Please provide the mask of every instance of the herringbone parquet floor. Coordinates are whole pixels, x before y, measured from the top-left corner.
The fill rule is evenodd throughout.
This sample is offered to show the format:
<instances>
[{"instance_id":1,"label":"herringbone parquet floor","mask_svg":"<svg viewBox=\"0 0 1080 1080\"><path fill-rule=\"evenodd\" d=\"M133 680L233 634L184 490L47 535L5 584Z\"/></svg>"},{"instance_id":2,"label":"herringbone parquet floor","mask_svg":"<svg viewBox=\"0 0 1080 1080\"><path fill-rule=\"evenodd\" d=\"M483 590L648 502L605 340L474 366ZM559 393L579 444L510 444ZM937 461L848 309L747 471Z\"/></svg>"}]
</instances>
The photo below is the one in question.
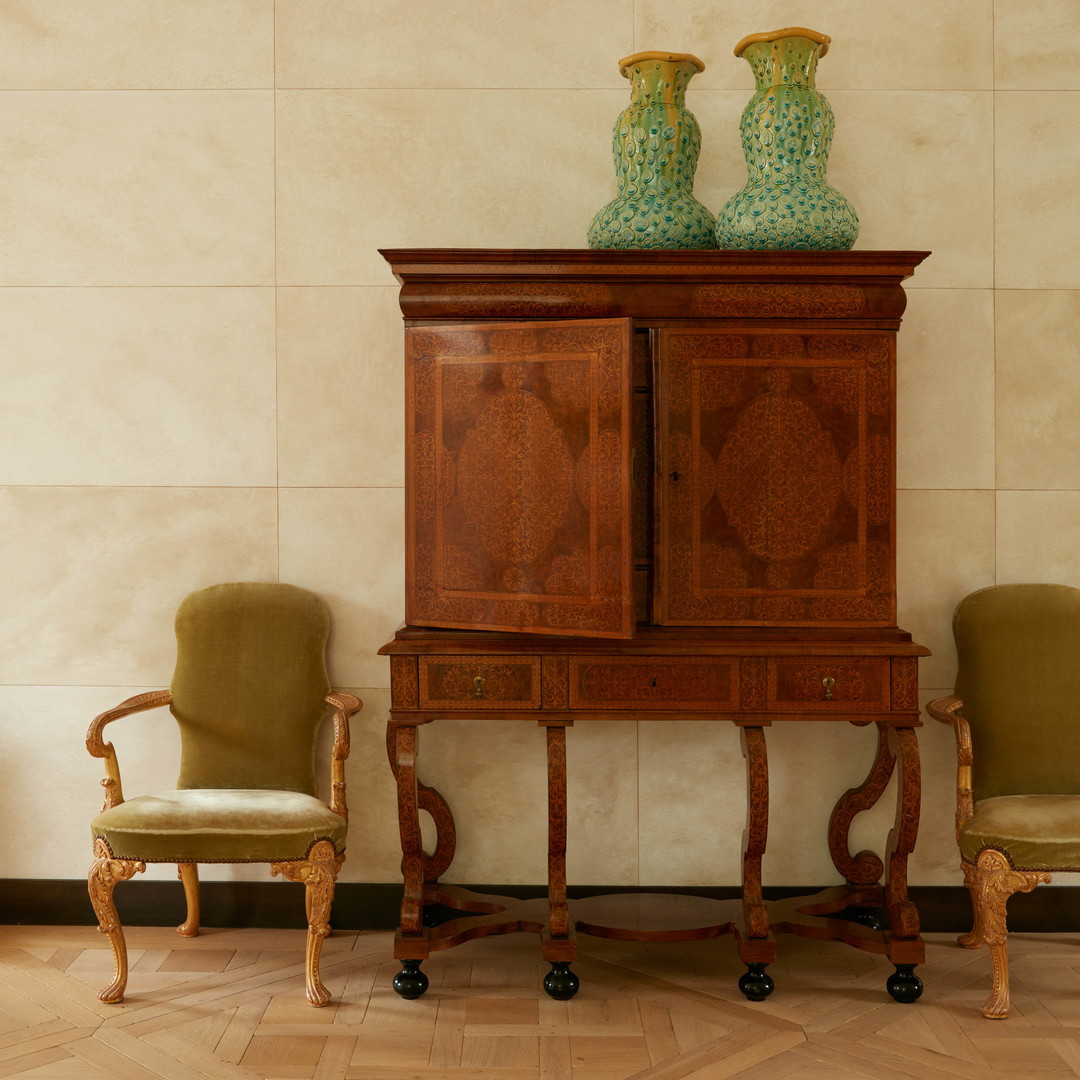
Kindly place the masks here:
<instances>
[{"instance_id":1,"label":"herringbone parquet floor","mask_svg":"<svg viewBox=\"0 0 1080 1080\"><path fill-rule=\"evenodd\" d=\"M0 927L0 1076L39 1080L445 1080L867 1080L1048 1080L1080 1077L1080 935L1015 935L1011 938L1014 1014L1006 1021L986 1021L977 1011L989 988L988 954L960 949L943 935L930 936L923 999L915 1005L894 1004L883 989L891 965L838 944L780 937L781 960L770 967L778 989L764 1004L747 1003L734 985L742 970L730 938L677 946L626 944L582 937L576 969L583 986L572 1002L553 1002L542 991L536 939L522 935L473 942L425 961L432 988L419 1001L402 1001L389 988L395 970L389 932L337 933L326 942L322 971L335 1002L318 1011L303 1002L303 931L207 930L196 940L180 940L171 929L129 928L131 972L127 1001L113 1006L98 1003L95 991L111 977L111 952L94 927Z\"/></svg>"}]
</instances>

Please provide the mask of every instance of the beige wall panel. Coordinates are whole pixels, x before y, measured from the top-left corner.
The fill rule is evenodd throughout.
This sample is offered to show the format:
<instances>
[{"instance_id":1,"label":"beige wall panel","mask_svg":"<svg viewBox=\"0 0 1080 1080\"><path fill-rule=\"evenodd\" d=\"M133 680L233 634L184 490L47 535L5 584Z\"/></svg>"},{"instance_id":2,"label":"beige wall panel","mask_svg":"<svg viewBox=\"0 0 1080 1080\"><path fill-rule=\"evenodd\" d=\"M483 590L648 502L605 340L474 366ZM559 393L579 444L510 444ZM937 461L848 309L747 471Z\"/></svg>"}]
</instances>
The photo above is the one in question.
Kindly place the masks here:
<instances>
[{"instance_id":1,"label":"beige wall panel","mask_svg":"<svg viewBox=\"0 0 1080 1080\"><path fill-rule=\"evenodd\" d=\"M993 189L990 181L993 165L993 105L991 93L910 91L906 92L840 90L827 94L837 120L828 173L830 182L852 202L860 219L859 249L915 249L935 252L907 283L909 288L987 288L993 285Z\"/></svg>"},{"instance_id":2,"label":"beige wall panel","mask_svg":"<svg viewBox=\"0 0 1080 1080\"><path fill-rule=\"evenodd\" d=\"M897 481L899 488L992 488L994 484L994 293L990 290L930 289L909 289L908 303L898 341L897 380Z\"/></svg>"},{"instance_id":3,"label":"beige wall panel","mask_svg":"<svg viewBox=\"0 0 1080 1080\"><path fill-rule=\"evenodd\" d=\"M1080 6L1070 0L994 0L993 9L995 35L994 46L995 87L1002 90L1080 90L1080 66L1077 62L1076 44L1080 29Z\"/></svg>"},{"instance_id":4,"label":"beige wall panel","mask_svg":"<svg viewBox=\"0 0 1080 1080\"><path fill-rule=\"evenodd\" d=\"M839 5L833 0L802 0L794 7L789 0L762 0L750 6L743 0L718 0L705 6L693 0L639 0L635 5L635 49L678 50L694 53L708 65L700 81L705 85L752 89L753 79L747 61L733 56L734 47L744 36L794 25L810 28L832 37L829 54L819 64L818 88L827 92L829 88L868 89L989 89L992 81L992 34L991 5L985 0L876 0L872 3Z\"/></svg>"},{"instance_id":5,"label":"beige wall panel","mask_svg":"<svg viewBox=\"0 0 1080 1080\"><path fill-rule=\"evenodd\" d=\"M1004 489L1077 489L1080 485L1080 381L1076 378L1080 365L1080 291L998 291L996 307L997 335L997 428L998 484Z\"/></svg>"},{"instance_id":6,"label":"beige wall panel","mask_svg":"<svg viewBox=\"0 0 1080 1080\"><path fill-rule=\"evenodd\" d=\"M271 91L43 92L11 92L0 96L0 143L5 149L0 171L6 206L0 220L0 285L260 285L273 283L273 97Z\"/></svg>"},{"instance_id":7,"label":"beige wall panel","mask_svg":"<svg viewBox=\"0 0 1080 1080\"><path fill-rule=\"evenodd\" d=\"M1059 583L1080 587L1080 545L1076 542L1080 532L1080 491L1003 491L997 492L997 584L1030 582Z\"/></svg>"},{"instance_id":8,"label":"beige wall panel","mask_svg":"<svg viewBox=\"0 0 1080 1080\"><path fill-rule=\"evenodd\" d=\"M639 772L641 884L647 886L684 885L688 886L737 885L741 877L741 835L746 816L745 773L738 728L726 723L659 721L639 724Z\"/></svg>"},{"instance_id":9,"label":"beige wall panel","mask_svg":"<svg viewBox=\"0 0 1080 1080\"><path fill-rule=\"evenodd\" d=\"M248 88L273 86L274 0L89 0L7 0L0 8L0 89L73 89Z\"/></svg>"},{"instance_id":10,"label":"beige wall panel","mask_svg":"<svg viewBox=\"0 0 1080 1080\"><path fill-rule=\"evenodd\" d=\"M86 732L92 718L131 696L163 687L157 684L142 686L0 686L0 722L7 761L22 763L21 767L7 770L0 792L0 809L8 826L0 833L0 862L7 878L83 879L91 862L90 820L102 809L103 795L100 783L105 774L102 761L91 757L85 747ZM116 748L126 797L175 788L179 761L179 739L177 725L167 707L139 713L110 724L106 735ZM140 875L175 880L175 867ZM46 822L53 823L47 838L37 831Z\"/></svg>"},{"instance_id":11,"label":"beige wall panel","mask_svg":"<svg viewBox=\"0 0 1080 1080\"><path fill-rule=\"evenodd\" d=\"M272 289L132 289L10 289L0 289L0 384L0 483L31 485L269 485L276 481L274 334L274 295Z\"/></svg>"},{"instance_id":12,"label":"beige wall panel","mask_svg":"<svg viewBox=\"0 0 1080 1080\"><path fill-rule=\"evenodd\" d=\"M827 834L829 820L837 799L848 789L862 784L875 758L877 742L876 727L857 728L845 722L808 723L780 721L765 731L769 763L770 806L768 848L761 867L764 885L825 886L837 882L838 875L829 856ZM877 828L856 851L865 846L882 852L888 829Z\"/></svg>"},{"instance_id":13,"label":"beige wall panel","mask_svg":"<svg viewBox=\"0 0 1080 1080\"><path fill-rule=\"evenodd\" d=\"M542 4L506 3L502 0L343 0L276 0L277 85L286 88L330 88L605 87L616 61L632 51L632 0L591 0L587 5L570 0L549 0Z\"/></svg>"},{"instance_id":14,"label":"beige wall panel","mask_svg":"<svg viewBox=\"0 0 1080 1080\"><path fill-rule=\"evenodd\" d=\"M910 490L898 492L898 553L897 580L899 625L934 654L920 661L920 683L925 686L952 685L956 662L951 627L952 614L958 602L970 592L995 583L995 511L993 490Z\"/></svg>"},{"instance_id":15,"label":"beige wall panel","mask_svg":"<svg viewBox=\"0 0 1080 1080\"><path fill-rule=\"evenodd\" d=\"M404 372L402 322L397 287L371 288L284 288L278 290L278 440L281 484L288 486L401 486L404 482Z\"/></svg>"},{"instance_id":16,"label":"beige wall panel","mask_svg":"<svg viewBox=\"0 0 1080 1080\"><path fill-rule=\"evenodd\" d=\"M547 879L547 827L546 812L547 783L545 731L533 722L485 720L455 722L449 719L420 728L417 773L422 782L439 790L451 806L457 830L457 855L444 880L466 884L543 884Z\"/></svg>"},{"instance_id":17,"label":"beige wall panel","mask_svg":"<svg viewBox=\"0 0 1080 1080\"><path fill-rule=\"evenodd\" d=\"M375 654L404 620L404 498L402 488L368 488L340 489L284 488L280 490L280 580L297 584L320 594L329 606L333 622L328 654L330 676L335 685L389 686L389 660Z\"/></svg>"},{"instance_id":18,"label":"beige wall panel","mask_svg":"<svg viewBox=\"0 0 1080 1080\"><path fill-rule=\"evenodd\" d=\"M276 580L276 498L271 489L10 487L0 489L0 534L8 538L0 565L0 639L19 646L0 650L0 683L39 684L168 685L175 660L174 613L183 596L200 587L230 580Z\"/></svg>"},{"instance_id":19,"label":"beige wall panel","mask_svg":"<svg viewBox=\"0 0 1080 1080\"><path fill-rule=\"evenodd\" d=\"M638 725L630 722L579 723L566 731L568 803L567 878L571 885L635 885L639 883L639 782ZM533 810L538 819L546 822L546 791ZM546 832L544 842L545 868L541 883L546 881Z\"/></svg>"},{"instance_id":20,"label":"beige wall panel","mask_svg":"<svg viewBox=\"0 0 1080 1080\"><path fill-rule=\"evenodd\" d=\"M615 194L610 150L611 128L626 95L618 91L290 91L278 93L278 272L280 285L389 285L394 281L377 248L402 246L529 247L583 247L590 218Z\"/></svg>"},{"instance_id":21,"label":"beige wall panel","mask_svg":"<svg viewBox=\"0 0 1080 1080\"><path fill-rule=\"evenodd\" d=\"M1024 93L1000 92L995 95L995 196L996 286L1000 289L1080 289L1080 249L1075 241L1080 229L1080 201L1076 197L1075 176L1080 168L1080 142L1075 138L1077 94L1068 92Z\"/></svg>"}]
</instances>

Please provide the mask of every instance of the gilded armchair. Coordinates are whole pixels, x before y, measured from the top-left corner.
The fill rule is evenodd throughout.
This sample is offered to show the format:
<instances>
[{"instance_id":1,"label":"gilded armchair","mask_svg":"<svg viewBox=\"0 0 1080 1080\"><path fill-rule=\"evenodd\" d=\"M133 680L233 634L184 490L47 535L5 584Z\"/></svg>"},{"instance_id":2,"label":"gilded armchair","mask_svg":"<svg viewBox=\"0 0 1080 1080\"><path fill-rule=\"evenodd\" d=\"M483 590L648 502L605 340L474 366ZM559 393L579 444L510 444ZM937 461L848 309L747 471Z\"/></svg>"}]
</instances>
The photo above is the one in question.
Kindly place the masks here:
<instances>
[{"instance_id":1,"label":"gilded armchair","mask_svg":"<svg viewBox=\"0 0 1080 1080\"><path fill-rule=\"evenodd\" d=\"M993 970L992 992L982 1007L984 1017L1005 1018L1010 1009L1006 906L1011 895L1050 882L1052 871L1080 871L1080 589L1047 583L993 586L973 593L960 602L952 621L959 661L954 695L938 699L926 706L932 717L954 726L958 756L956 830L963 872L974 910L974 929L957 940L966 948L989 945Z\"/></svg>"},{"instance_id":2,"label":"gilded armchair","mask_svg":"<svg viewBox=\"0 0 1080 1080\"><path fill-rule=\"evenodd\" d=\"M200 920L197 863L268 862L272 873L304 884L307 914L306 995L311 1006L323 1006L330 998L320 979L319 962L337 875L345 857L347 814L344 764L349 752L349 717L362 707L358 698L329 689L324 660L330 618L320 598L295 586L271 583L233 583L212 586L188 595L176 614L177 661L170 689L137 695L93 719L87 737L88 753L105 761L105 806L91 823L94 858L88 876L89 894L102 932L109 938L115 961L115 979L98 994L102 1002L122 1001L128 977L126 944L113 898L114 886L154 862L177 863L187 902L187 917L177 932L188 937L198 933ZM167 704L181 729L181 762L177 790L125 799L116 752L103 738L105 725L123 717ZM316 795L315 747L318 730L330 711L334 730L329 806Z\"/></svg>"}]
</instances>

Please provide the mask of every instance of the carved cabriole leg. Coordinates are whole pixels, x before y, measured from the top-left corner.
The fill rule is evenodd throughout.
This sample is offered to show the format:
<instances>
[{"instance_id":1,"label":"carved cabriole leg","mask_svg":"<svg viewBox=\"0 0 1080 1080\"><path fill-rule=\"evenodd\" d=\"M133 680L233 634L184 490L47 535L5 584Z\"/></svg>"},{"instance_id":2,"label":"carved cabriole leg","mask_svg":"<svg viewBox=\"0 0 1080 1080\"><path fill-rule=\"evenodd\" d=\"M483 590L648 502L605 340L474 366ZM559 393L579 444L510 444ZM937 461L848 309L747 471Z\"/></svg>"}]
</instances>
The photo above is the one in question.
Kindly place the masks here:
<instances>
[{"instance_id":1,"label":"carved cabriole leg","mask_svg":"<svg viewBox=\"0 0 1080 1080\"><path fill-rule=\"evenodd\" d=\"M329 920L336 879L345 858L344 853L338 855L330 841L322 840L312 846L305 861L271 863L271 875L281 874L288 880L305 884L305 902L308 913L308 930L306 956L306 994L309 1005L320 1008L329 1002L331 996L321 982L319 967L323 939L330 933Z\"/></svg>"},{"instance_id":2,"label":"carved cabriole leg","mask_svg":"<svg viewBox=\"0 0 1080 1080\"><path fill-rule=\"evenodd\" d=\"M123 1000L128 974L128 966L126 944L113 898L113 889L117 883L131 878L134 874L145 870L145 862L113 858L106 840L97 838L94 845L94 859L88 874L88 887L90 899L99 924L100 932L107 936L113 950L115 969L113 981L98 993L99 1000L108 1003L115 1003Z\"/></svg>"},{"instance_id":3,"label":"carved cabriole leg","mask_svg":"<svg viewBox=\"0 0 1080 1080\"><path fill-rule=\"evenodd\" d=\"M764 938L769 936L769 918L763 901L761 865L767 842L769 801L768 763L764 731L762 727L742 727L741 732L742 753L746 761L748 794L746 827L743 836L743 868L742 883L744 918L747 936L751 938Z\"/></svg>"},{"instance_id":4,"label":"carved cabriole leg","mask_svg":"<svg viewBox=\"0 0 1080 1080\"><path fill-rule=\"evenodd\" d=\"M908 858L914 848L919 827L921 793L921 773L917 741L914 728L892 728L889 733L891 749L900 764L897 787L894 825L889 834L886 859L885 899L890 921L892 936L899 939L917 939L920 933L920 924L917 908L908 898L907 866Z\"/></svg>"},{"instance_id":5,"label":"carved cabriole leg","mask_svg":"<svg viewBox=\"0 0 1080 1080\"><path fill-rule=\"evenodd\" d=\"M982 1013L986 1018L999 1019L1007 1017L1010 1006L1007 944L1006 908L1008 899L1016 892L1030 892L1040 883L1050 883L1051 877L1047 872L1014 870L1004 852L993 849L984 849L979 853L975 866L973 899L976 925L990 949L993 971L992 992L982 1007Z\"/></svg>"},{"instance_id":6,"label":"carved cabriole leg","mask_svg":"<svg viewBox=\"0 0 1080 1080\"><path fill-rule=\"evenodd\" d=\"M852 857L848 840L851 823L857 814L874 806L882 795L894 771L895 759L890 749L888 725L879 723L876 756L866 779L860 787L848 790L836 803L829 822L828 837L829 850L835 867L851 885L871 885L880 880L884 868L881 858L872 851L862 851Z\"/></svg>"},{"instance_id":7,"label":"carved cabriole leg","mask_svg":"<svg viewBox=\"0 0 1080 1080\"><path fill-rule=\"evenodd\" d=\"M397 781L397 795L404 887L400 919L401 934L416 935L422 934L422 915L424 884L424 854L422 848L415 762L418 734L415 725L390 723L387 737L392 740L392 765Z\"/></svg>"},{"instance_id":8,"label":"carved cabriole leg","mask_svg":"<svg viewBox=\"0 0 1080 1080\"><path fill-rule=\"evenodd\" d=\"M200 904L198 874L197 863L179 863L178 867L179 877L183 885L186 904L186 918L184 923L177 927L177 931L181 936L190 937L197 936L200 928Z\"/></svg>"},{"instance_id":9,"label":"carved cabriole leg","mask_svg":"<svg viewBox=\"0 0 1080 1080\"><path fill-rule=\"evenodd\" d=\"M957 944L964 948L979 948L985 941L985 932L982 922L981 906L977 903L976 884L976 868L974 864L962 859L961 864L965 885L968 891L972 906L973 914L973 926L971 932L960 935L957 939Z\"/></svg>"}]
</instances>

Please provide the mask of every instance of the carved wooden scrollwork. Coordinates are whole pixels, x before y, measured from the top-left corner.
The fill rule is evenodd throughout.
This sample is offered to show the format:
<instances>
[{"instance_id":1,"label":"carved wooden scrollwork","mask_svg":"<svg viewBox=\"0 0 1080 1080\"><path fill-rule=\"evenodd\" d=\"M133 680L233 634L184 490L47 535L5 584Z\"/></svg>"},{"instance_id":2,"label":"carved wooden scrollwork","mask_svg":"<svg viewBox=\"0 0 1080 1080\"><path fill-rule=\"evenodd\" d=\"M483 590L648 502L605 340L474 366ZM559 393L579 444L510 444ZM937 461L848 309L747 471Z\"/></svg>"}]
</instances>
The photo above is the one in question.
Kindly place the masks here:
<instances>
[{"instance_id":1,"label":"carved wooden scrollwork","mask_svg":"<svg viewBox=\"0 0 1080 1080\"><path fill-rule=\"evenodd\" d=\"M762 893L761 863L767 844L769 805L769 785L767 753L763 728L758 727L742 727L741 734L743 755L746 760L748 801L746 826L743 837L743 910L747 936L751 938L766 938L769 934L769 920Z\"/></svg>"},{"instance_id":2,"label":"carved wooden scrollwork","mask_svg":"<svg viewBox=\"0 0 1080 1080\"><path fill-rule=\"evenodd\" d=\"M850 789L838 800L831 815L828 833L829 850L834 865L849 883L867 886L879 880L884 868L881 858L872 851L863 851L851 856L848 838L851 824L857 814L874 807L884 792L894 770L895 760L890 748L888 725L879 723L876 755L866 779L858 788Z\"/></svg>"}]
</instances>

